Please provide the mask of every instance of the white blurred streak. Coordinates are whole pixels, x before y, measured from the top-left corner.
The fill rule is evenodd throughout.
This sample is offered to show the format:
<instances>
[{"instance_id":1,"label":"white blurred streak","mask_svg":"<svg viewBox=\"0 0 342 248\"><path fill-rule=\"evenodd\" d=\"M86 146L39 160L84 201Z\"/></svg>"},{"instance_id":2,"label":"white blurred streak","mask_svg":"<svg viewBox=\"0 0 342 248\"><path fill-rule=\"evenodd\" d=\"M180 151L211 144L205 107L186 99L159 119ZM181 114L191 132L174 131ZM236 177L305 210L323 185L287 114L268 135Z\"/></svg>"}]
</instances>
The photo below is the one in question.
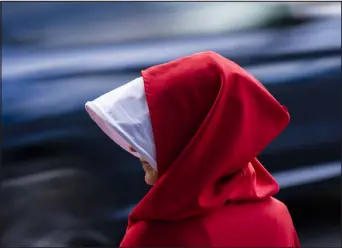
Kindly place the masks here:
<instances>
[{"instance_id":1,"label":"white blurred streak","mask_svg":"<svg viewBox=\"0 0 342 248\"><path fill-rule=\"evenodd\" d=\"M288 3L291 14L295 17L316 17L337 16L341 16L341 2L322 2L312 3L314 2L308 3L300 3L290 2L292 3Z\"/></svg>"},{"instance_id":2,"label":"white blurred streak","mask_svg":"<svg viewBox=\"0 0 342 248\"><path fill-rule=\"evenodd\" d=\"M263 64L251 67L244 68L256 77L261 76L263 80L272 79L268 82L274 83L283 82L291 83L291 78L299 78L303 77L316 75L322 73L327 73L332 69L336 69L340 68L341 64L341 58L337 56L335 57L318 59L312 60L313 59L301 61L280 62L276 63ZM296 80L295 83L299 83Z\"/></svg>"},{"instance_id":3,"label":"white blurred streak","mask_svg":"<svg viewBox=\"0 0 342 248\"><path fill-rule=\"evenodd\" d=\"M26 187L31 185L32 184L37 184L39 183L48 181L55 178L70 177L74 176L79 174L79 172L73 169L63 169L61 170L57 170L42 172L35 174L21 177L13 179L7 180L1 183L1 187L3 188L12 187L20 187L24 186Z\"/></svg>"},{"instance_id":4,"label":"white blurred streak","mask_svg":"<svg viewBox=\"0 0 342 248\"><path fill-rule=\"evenodd\" d=\"M281 15L283 4L277 3L241 3L237 2L233 3L219 3L206 3L206 5L195 6L187 11L180 12L182 11L177 12L177 16L171 24L171 31L175 33L180 32L186 34L203 33L207 34L231 31L255 27L259 26L272 19Z\"/></svg>"},{"instance_id":5,"label":"white blurred streak","mask_svg":"<svg viewBox=\"0 0 342 248\"><path fill-rule=\"evenodd\" d=\"M339 177L341 176L341 161L336 161L327 163L317 164L310 166L301 167L294 169L280 172L272 174L282 189L317 182Z\"/></svg>"}]
</instances>

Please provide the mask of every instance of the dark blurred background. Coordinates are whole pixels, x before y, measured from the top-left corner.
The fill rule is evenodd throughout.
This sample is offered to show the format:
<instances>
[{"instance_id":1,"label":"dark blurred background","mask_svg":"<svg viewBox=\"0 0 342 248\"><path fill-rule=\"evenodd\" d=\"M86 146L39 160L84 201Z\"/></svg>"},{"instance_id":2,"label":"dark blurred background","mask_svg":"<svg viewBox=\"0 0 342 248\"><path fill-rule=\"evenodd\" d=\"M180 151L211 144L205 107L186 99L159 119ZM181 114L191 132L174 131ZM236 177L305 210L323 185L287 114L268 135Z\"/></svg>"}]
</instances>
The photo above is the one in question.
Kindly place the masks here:
<instances>
[{"instance_id":1,"label":"dark blurred background","mask_svg":"<svg viewBox=\"0 0 342 248\"><path fill-rule=\"evenodd\" d=\"M115 145L89 118L84 108L84 103L137 77L142 69L200 51L212 50L238 63L258 78L280 102L288 107L292 118L289 127L260 155L260 159L281 185L281 190L277 197L286 203L293 216L303 247L340 247L340 182L341 172L340 151L341 131L340 127L341 69L341 2L298 3L244 2L233 3L179 2L3 2L2 7L2 171L0 221L1 246L52 247L87 245L117 245L124 234L128 213L149 189L144 183L142 169L138 162Z\"/></svg>"}]
</instances>

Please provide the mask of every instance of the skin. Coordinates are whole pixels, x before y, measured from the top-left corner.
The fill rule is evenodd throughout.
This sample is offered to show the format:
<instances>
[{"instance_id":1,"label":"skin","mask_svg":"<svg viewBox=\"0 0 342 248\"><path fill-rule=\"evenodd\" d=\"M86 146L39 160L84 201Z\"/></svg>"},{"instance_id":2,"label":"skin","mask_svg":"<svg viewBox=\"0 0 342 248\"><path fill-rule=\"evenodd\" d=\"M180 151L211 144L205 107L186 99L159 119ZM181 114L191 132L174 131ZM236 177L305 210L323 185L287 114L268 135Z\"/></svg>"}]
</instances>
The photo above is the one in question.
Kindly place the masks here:
<instances>
[{"instance_id":1,"label":"skin","mask_svg":"<svg viewBox=\"0 0 342 248\"><path fill-rule=\"evenodd\" d=\"M158 172L154 170L150 164L143 158L140 158L140 160L142 164L142 166L145 172L145 182L149 185L154 185L158 178ZM136 153L136 150L131 146L129 146L129 150L134 153Z\"/></svg>"}]
</instances>

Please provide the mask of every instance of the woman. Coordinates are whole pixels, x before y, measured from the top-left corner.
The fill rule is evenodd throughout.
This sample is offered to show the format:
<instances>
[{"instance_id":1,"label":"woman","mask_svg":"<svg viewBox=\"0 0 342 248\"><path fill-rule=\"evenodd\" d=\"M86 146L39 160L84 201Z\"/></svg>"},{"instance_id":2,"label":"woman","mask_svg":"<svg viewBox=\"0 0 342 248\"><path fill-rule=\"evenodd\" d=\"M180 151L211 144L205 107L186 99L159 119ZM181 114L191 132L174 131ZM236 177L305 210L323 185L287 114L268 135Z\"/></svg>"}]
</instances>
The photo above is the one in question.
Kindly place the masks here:
<instances>
[{"instance_id":1,"label":"woman","mask_svg":"<svg viewBox=\"0 0 342 248\"><path fill-rule=\"evenodd\" d=\"M289 213L285 205L273 197L279 190L278 184L255 157L284 130L290 119L287 110L251 75L236 64L213 52L203 52L144 70L141 77L86 104L86 109L98 125L119 145L142 160L146 183L154 185L130 214L126 234L121 243L121 247L154 246L262 247L299 247L299 241Z\"/></svg>"}]
</instances>

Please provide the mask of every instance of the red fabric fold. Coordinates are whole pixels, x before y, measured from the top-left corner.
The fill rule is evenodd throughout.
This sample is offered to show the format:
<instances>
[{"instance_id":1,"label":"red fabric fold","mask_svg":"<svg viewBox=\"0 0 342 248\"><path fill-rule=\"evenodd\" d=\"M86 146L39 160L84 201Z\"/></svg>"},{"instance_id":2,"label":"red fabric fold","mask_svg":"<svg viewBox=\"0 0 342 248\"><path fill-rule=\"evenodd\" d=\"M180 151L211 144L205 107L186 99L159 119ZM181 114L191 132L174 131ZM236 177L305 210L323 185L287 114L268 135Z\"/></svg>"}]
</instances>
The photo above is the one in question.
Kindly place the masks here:
<instances>
[{"instance_id":1,"label":"red fabric fold","mask_svg":"<svg viewBox=\"0 0 342 248\"><path fill-rule=\"evenodd\" d=\"M147 246L151 245L166 246L208 246L277 245L279 240L281 246L294 245L294 228L289 213L283 204L271 197L280 190L276 182L255 157L284 130L290 119L288 111L249 73L233 62L213 52L203 52L179 59L165 64L154 66L142 72L155 142L157 163L159 175L158 181L130 214L127 232L121 246ZM249 216L251 222L259 221L260 228L267 230L269 241L261 234L245 233L249 228L236 227L240 216L242 226L248 223L245 216ZM267 214L264 209L272 209L274 215ZM182 236L176 239L170 233ZM250 237L248 242L242 237ZM204 230L198 231L199 225ZM264 233L259 230L254 230L258 233ZM203 236L194 238L197 234ZM219 237L217 233L224 235Z\"/></svg>"}]
</instances>

